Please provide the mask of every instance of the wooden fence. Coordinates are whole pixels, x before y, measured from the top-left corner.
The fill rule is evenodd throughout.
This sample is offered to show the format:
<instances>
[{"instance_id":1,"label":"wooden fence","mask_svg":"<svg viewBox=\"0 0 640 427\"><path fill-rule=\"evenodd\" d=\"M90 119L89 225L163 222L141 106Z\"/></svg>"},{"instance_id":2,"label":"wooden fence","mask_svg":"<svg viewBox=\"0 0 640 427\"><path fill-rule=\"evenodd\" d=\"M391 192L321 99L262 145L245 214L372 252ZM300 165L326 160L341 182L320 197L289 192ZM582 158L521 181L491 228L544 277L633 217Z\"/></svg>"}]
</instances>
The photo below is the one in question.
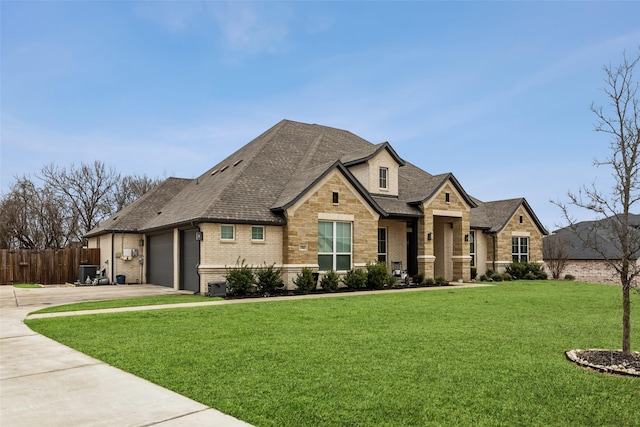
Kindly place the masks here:
<instances>
[{"instance_id":1,"label":"wooden fence","mask_svg":"<svg viewBox=\"0 0 640 427\"><path fill-rule=\"evenodd\" d=\"M44 285L71 283L77 281L81 264L100 265L100 249L74 248L68 248L57 250L18 250L4 249L0 250L0 285L23 283L38 283Z\"/></svg>"}]
</instances>

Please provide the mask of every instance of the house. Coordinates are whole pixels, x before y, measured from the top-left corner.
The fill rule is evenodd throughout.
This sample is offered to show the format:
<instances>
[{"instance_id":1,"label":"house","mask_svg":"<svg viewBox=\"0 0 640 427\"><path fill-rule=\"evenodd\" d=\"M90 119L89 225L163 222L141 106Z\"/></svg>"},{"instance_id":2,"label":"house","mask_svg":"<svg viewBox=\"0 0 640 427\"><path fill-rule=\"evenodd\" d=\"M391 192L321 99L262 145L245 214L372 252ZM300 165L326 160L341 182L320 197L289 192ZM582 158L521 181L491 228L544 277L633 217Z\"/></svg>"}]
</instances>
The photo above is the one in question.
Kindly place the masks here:
<instances>
[{"instance_id":1,"label":"house","mask_svg":"<svg viewBox=\"0 0 640 427\"><path fill-rule=\"evenodd\" d=\"M577 280L587 282L620 284L620 277L607 261L620 262L621 258L620 245L615 243L616 239L614 228L622 224L615 216L595 221L585 221L557 230L543 239L543 254L550 275L552 274L553 264L560 259L563 263L561 278L565 275L573 275ZM629 214L629 233L631 245L637 249L631 258L632 264L631 269L640 270L640 214ZM594 249L592 243L596 243L599 251Z\"/></svg>"},{"instance_id":2,"label":"house","mask_svg":"<svg viewBox=\"0 0 640 427\"><path fill-rule=\"evenodd\" d=\"M227 268L243 260L250 265L274 264L281 269L287 287L294 287L293 280L304 266L320 272L332 269L342 272L354 268L364 268L370 261L400 262L410 275L421 272L427 277L443 277L452 281L469 281L472 266L481 274L488 269L502 271L512 260L542 262L542 237L546 232L525 199L483 202L469 195L451 172L433 176L403 159L388 142L373 144L347 131L319 125L283 120L195 179L189 180L170 178L86 234L89 247L100 247L109 277L124 275L128 283L143 282L206 293L207 282L223 280Z\"/></svg>"}]
</instances>

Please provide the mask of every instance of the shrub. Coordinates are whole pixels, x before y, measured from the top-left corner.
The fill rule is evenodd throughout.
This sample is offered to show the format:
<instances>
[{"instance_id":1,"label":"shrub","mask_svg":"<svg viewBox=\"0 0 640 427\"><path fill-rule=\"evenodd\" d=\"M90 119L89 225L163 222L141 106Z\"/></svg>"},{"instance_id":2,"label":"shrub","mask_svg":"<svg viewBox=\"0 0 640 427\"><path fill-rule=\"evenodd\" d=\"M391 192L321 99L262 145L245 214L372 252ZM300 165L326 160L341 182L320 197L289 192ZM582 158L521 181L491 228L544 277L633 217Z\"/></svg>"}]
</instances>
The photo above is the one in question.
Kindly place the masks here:
<instances>
[{"instance_id":1,"label":"shrub","mask_svg":"<svg viewBox=\"0 0 640 427\"><path fill-rule=\"evenodd\" d=\"M470 276L471 280L475 280L477 276L477 268L475 267L471 267L471 271Z\"/></svg>"},{"instance_id":2,"label":"shrub","mask_svg":"<svg viewBox=\"0 0 640 427\"><path fill-rule=\"evenodd\" d=\"M494 274L493 276L492 274L491 281L499 282L502 282L503 278L504 277L500 274Z\"/></svg>"},{"instance_id":3,"label":"shrub","mask_svg":"<svg viewBox=\"0 0 640 427\"><path fill-rule=\"evenodd\" d=\"M424 283L426 287L431 287L435 286L435 282L433 278L427 278Z\"/></svg>"},{"instance_id":4,"label":"shrub","mask_svg":"<svg viewBox=\"0 0 640 427\"><path fill-rule=\"evenodd\" d=\"M283 288L284 284L280 270L275 268L275 264L269 265L265 263L262 267L258 267L255 272L257 280L257 289L259 293L266 295L274 295L278 290Z\"/></svg>"},{"instance_id":5,"label":"shrub","mask_svg":"<svg viewBox=\"0 0 640 427\"><path fill-rule=\"evenodd\" d=\"M357 269L353 269L348 271L342 279L343 284L350 289L361 289L367 287L367 273L365 270Z\"/></svg>"},{"instance_id":6,"label":"shrub","mask_svg":"<svg viewBox=\"0 0 640 427\"><path fill-rule=\"evenodd\" d=\"M491 280L490 279L486 274L482 274L484 275L481 275L479 280L482 282L486 282Z\"/></svg>"},{"instance_id":7,"label":"shrub","mask_svg":"<svg viewBox=\"0 0 640 427\"><path fill-rule=\"evenodd\" d=\"M310 267L304 267L294 280L294 283L297 287L297 291L303 294L307 294L314 290L316 286L316 280Z\"/></svg>"},{"instance_id":8,"label":"shrub","mask_svg":"<svg viewBox=\"0 0 640 427\"><path fill-rule=\"evenodd\" d=\"M385 283L389 288L401 288L402 286L397 277L392 275L387 275L387 277Z\"/></svg>"},{"instance_id":9,"label":"shrub","mask_svg":"<svg viewBox=\"0 0 640 427\"><path fill-rule=\"evenodd\" d=\"M526 262L513 262L506 268L506 272L510 274L514 278L517 280L521 279L530 280L546 280L548 276L547 274L540 265L536 263Z\"/></svg>"},{"instance_id":10,"label":"shrub","mask_svg":"<svg viewBox=\"0 0 640 427\"><path fill-rule=\"evenodd\" d=\"M244 258L242 261L238 260L235 267L230 268L226 268L225 278L227 283L227 290L229 294L236 296L245 296L250 293L255 283L255 277L252 268L245 264Z\"/></svg>"},{"instance_id":11,"label":"shrub","mask_svg":"<svg viewBox=\"0 0 640 427\"><path fill-rule=\"evenodd\" d=\"M445 278L440 276L435 278L435 283L437 286L441 286L448 285L449 283Z\"/></svg>"},{"instance_id":12,"label":"shrub","mask_svg":"<svg viewBox=\"0 0 640 427\"><path fill-rule=\"evenodd\" d=\"M320 282L321 288L327 292L334 292L338 289L339 281L339 276L334 270L330 270L325 273Z\"/></svg>"},{"instance_id":13,"label":"shrub","mask_svg":"<svg viewBox=\"0 0 640 427\"><path fill-rule=\"evenodd\" d=\"M366 267L367 271L367 288L376 290L379 289L383 289L388 282L389 273L388 272L386 263L382 262L378 262L376 263L368 263Z\"/></svg>"},{"instance_id":14,"label":"shrub","mask_svg":"<svg viewBox=\"0 0 640 427\"><path fill-rule=\"evenodd\" d=\"M414 284L418 285L418 286L423 284L425 280L425 274L421 272L415 274L412 279Z\"/></svg>"},{"instance_id":15,"label":"shrub","mask_svg":"<svg viewBox=\"0 0 640 427\"><path fill-rule=\"evenodd\" d=\"M506 272L502 274L502 277L503 281L510 281L512 280L512 276Z\"/></svg>"},{"instance_id":16,"label":"shrub","mask_svg":"<svg viewBox=\"0 0 640 427\"><path fill-rule=\"evenodd\" d=\"M566 274L564 277L565 280L571 281L575 280L575 276L574 276L570 274Z\"/></svg>"}]
</instances>

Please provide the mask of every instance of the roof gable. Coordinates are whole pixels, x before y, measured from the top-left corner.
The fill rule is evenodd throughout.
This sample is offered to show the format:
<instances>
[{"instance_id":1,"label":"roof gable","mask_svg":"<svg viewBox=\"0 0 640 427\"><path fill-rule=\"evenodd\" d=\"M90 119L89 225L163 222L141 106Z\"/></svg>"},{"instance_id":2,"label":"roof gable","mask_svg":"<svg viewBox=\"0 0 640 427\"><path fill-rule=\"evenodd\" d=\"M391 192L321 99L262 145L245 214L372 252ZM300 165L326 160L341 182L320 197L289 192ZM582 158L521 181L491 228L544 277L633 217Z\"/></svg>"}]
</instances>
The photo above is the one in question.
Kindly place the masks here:
<instances>
[{"instance_id":1,"label":"roof gable","mask_svg":"<svg viewBox=\"0 0 640 427\"><path fill-rule=\"evenodd\" d=\"M283 211L291 207L301 199L325 177L333 170L340 172L349 183L377 213L383 216L387 214L341 161L337 161L329 165L320 165L314 168L306 170L296 175L289 183L282 193L280 197L272 208L275 211Z\"/></svg>"},{"instance_id":2,"label":"roof gable","mask_svg":"<svg viewBox=\"0 0 640 427\"><path fill-rule=\"evenodd\" d=\"M471 228L484 229L490 232L495 233L502 231L507 225L516 213L518 209L522 206L543 235L549 234L542 225L530 206L524 198L509 199L487 202L482 202L474 198L477 207L471 210L470 221Z\"/></svg>"}]
</instances>

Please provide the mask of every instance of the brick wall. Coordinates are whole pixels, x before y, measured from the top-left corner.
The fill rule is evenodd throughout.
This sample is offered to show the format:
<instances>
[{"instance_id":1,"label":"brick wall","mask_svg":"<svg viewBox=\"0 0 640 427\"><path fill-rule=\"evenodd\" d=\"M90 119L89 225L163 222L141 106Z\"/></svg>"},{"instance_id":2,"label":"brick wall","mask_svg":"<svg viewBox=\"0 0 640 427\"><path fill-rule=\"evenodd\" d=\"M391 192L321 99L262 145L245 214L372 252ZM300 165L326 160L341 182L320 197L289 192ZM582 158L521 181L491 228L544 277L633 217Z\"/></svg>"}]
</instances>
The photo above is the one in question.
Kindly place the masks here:
<instances>
[{"instance_id":1,"label":"brick wall","mask_svg":"<svg viewBox=\"0 0 640 427\"><path fill-rule=\"evenodd\" d=\"M570 260L562 273L561 279L568 274L573 275L577 281L599 283L620 284L620 280L615 270L603 261L597 260ZM636 263L636 268L640 268L640 259ZM546 268L547 272L551 278L551 272ZM634 284L636 285L640 282L637 278Z\"/></svg>"}]
</instances>

